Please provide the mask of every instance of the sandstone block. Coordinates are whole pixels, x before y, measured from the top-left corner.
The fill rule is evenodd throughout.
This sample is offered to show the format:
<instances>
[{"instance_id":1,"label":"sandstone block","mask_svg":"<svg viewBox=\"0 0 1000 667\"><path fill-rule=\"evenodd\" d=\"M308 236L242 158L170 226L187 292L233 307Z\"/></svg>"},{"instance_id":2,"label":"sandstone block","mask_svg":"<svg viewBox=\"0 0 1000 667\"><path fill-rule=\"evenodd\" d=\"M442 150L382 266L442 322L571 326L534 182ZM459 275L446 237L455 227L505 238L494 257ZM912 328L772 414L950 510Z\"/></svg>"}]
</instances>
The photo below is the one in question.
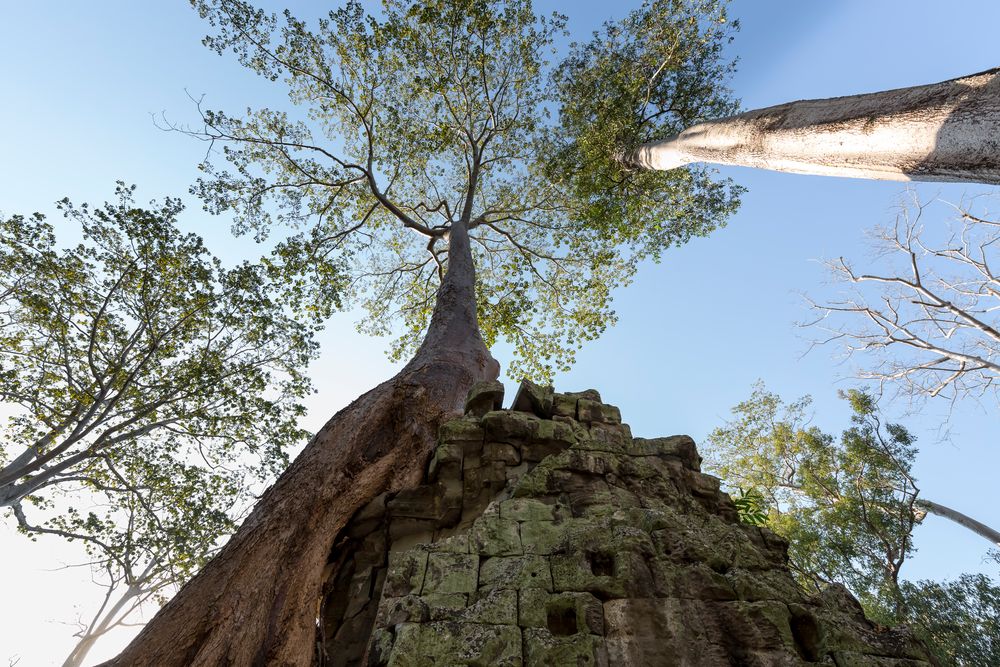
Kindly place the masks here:
<instances>
[{"instance_id":1,"label":"sandstone block","mask_svg":"<svg viewBox=\"0 0 1000 667\"><path fill-rule=\"evenodd\" d=\"M422 590L422 594L437 593L474 593L477 589L479 556L472 554L462 554L442 552L431 552L427 558L426 573Z\"/></svg>"},{"instance_id":2,"label":"sandstone block","mask_svg":"<svg viewBox=\"0 0 1000 667\"><path fill-rule=\"evenodd\" d=\"M511 410L532 413L545 419L551 418L553 412L553 402L554 392L552 386L544 386L536 384L526 379L523 379L512 403Z\"/></svg>"},{"instance_id":3,"label":"sandstone block","mask_svg":"<svg viewBox=\"0 0 1000 667\"><path fill-rule=\"evenodd\" d=\"M401 597L414 593L419 593L423 585L427 562L428 553L418 550L412 550L401 552L393 552L389 554L386 580L383 589L383 595L390 597Z\"/></svg>"},{"instance_id":4,"label":"sandstone block","mask_svg":"<svg viewBox=\"0 0 1000 667\"><path fill-rule=\"evenodd\" d=\"M464 413L480 417L488 412L501 409L504 395L504 384L498 381L482 381L474 384L470 390L466 401Z\"/></svg>"},{"instance_id":5,"label":"sandstone block","mask_svg":"<svg viewBox=\"0 0 1000 667\"><path fill-rule=\"evenodd\" d=\"M552 591L552 578L548 560L540 555L527 555L508 557L492 557L483 561L479 573L480 586L486 588L520 589L531 588L540 588L548 591Z\"/></svg>"},{"instance_id":6,"label":"sandstone block","mask_svg":"<svg viewBox=\"0 0 1000 667\"><path fill-rule=\"evenodd\" d=\"M471 530L471 544L474 551L485 556L495 556L518 555L522 553L521 539L519 533L519 525L516 521L500 518L500 516L482 516L474 523Z\"/></svg>"}]
</instances>

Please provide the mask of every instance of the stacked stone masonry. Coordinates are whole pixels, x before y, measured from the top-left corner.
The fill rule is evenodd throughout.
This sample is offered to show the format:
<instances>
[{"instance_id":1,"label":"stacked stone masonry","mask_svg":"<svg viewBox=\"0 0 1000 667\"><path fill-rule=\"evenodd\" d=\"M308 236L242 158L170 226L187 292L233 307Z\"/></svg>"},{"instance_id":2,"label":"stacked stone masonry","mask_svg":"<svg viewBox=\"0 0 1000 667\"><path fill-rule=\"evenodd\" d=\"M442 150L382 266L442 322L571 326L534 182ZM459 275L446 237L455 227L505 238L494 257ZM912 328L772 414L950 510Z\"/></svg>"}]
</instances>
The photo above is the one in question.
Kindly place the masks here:
<instances>
[{"instance_id":1,"label":"stacked stone masonry","mask_svg":"<svg viewBox=\"0 0 1000 667\"><path fill-rule=\"evenodd\" d=\"M805 596L788 572L786 543L770 531L740 524L735 507L715 477L702 473L694 442L687 435L653 439L633 438L616 407L602 403L597 391L562 394L524 381L510 410L501 410L503 384L483 382L471 391L465 416L444 424L422 487L378 498L355 515L332 552L319 617L318 664L340 667L359 665L402 667L472 665L484 667L621 665L636 666L760 665L913 666L931 664L927 651L906 629L882 628L868 621L847 589L834 585L819 596Z\"/></svg>"}]
</instances>

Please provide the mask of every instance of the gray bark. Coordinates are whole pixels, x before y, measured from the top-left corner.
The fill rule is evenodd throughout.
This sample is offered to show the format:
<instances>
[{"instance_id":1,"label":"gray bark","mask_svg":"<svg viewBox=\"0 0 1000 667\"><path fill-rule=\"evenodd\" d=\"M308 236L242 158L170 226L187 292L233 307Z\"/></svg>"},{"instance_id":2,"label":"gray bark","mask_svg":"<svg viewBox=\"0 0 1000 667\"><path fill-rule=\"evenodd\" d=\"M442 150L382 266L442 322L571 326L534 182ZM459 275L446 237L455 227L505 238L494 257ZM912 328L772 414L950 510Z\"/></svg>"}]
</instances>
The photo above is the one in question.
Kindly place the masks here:
<instances>
[{"instance_id":1,"label":"gray bark","mask_svg":"<svg viewBox=\"0 0 1000 667\"><path fill-rule=\"evenodd\" d=\"M753 167L795 173L883 180L954 181L1000 184L1000 68L935 84L835 98L796 101L698 124L669 139L643 144L622 159L630 167L666 170L697 162Z\"/></svg>"},{"instance_id":2,"label":"gray bark","mask_svg":"<svg viewBox=\"0 0 1000 667\"><path fill-rule=\"evenodd\" d=\"M920 499L916 501L917 507L931 513L948 519L954 522L988 540L995 546L1000 547L1000 531L995 530L964 514L948 507L925 499Z\"/></svg>"}]
</instances>

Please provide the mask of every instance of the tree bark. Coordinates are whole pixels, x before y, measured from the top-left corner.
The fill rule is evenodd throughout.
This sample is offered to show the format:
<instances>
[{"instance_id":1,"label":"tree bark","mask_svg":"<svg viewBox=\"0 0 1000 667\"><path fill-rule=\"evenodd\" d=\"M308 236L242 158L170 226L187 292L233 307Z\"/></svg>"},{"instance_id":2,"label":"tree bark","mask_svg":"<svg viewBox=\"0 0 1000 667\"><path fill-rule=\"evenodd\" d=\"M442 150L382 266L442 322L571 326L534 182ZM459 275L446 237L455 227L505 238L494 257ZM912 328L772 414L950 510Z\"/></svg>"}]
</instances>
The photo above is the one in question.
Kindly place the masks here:
<instances>
[{"instance_id":1,"label":"tree bark","mask_svg":"<svg viewBox=\"0 0 1000 667\"><path fill-rule=\"evenodd\" d=\"M668 170L696 161L751 167L795 173L884 180L961 181L1000 184L1000 68L935 84L837 98L797 101L698 124L669 139L645 144L622 158L627 165L638 168Z\"/></svg>"},{"instance_id":2,"label":"tree bark","mask_svg":"<svg viewBox=\"0 0 1000 667\"><path fill-rule=\"evenodd\" d=\"M174 667L209 665L257 665L307 666L313 663L317 615L324 567L340 530L358 509L383 492L394 492L418 485L436 439L439 424L461 407L473 382L498 377L499 367L483 343L477 324L474 269L466 224L456 222L450 232L448 269L439 291L426 337L413 359L396 376L365 393L331 419L262 498L250 516L220 553L172 599L119 656L104 665Z\"/></svg>"},{"instance_id":3,"label":"tree bark","mask_svg":"<svg viewBox=\"0 0 1000 667\"><path fill-rule=\"evenodd\" d=\"M996 547L1000 547L1000 532L962 513L943 505L921 498L916 501L916 506L928 512L948 519L988 540Z\"/></svg>"}]
</instances>

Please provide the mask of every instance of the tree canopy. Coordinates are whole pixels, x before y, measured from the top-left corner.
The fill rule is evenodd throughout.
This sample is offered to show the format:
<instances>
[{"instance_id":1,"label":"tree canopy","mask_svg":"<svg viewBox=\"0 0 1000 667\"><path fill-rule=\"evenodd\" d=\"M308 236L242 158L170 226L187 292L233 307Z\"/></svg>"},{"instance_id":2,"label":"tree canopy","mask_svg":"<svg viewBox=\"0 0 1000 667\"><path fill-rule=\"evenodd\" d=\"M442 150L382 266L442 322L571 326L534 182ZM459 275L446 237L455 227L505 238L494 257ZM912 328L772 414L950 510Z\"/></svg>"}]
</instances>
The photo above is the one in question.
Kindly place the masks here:
<instances>
[{"instance_id":1,"label":"tree canopy","mask_svg":"<svg viewBox=\"0 0 1000 667\"><path fill-rule=\"evenodd\" d=\"M305 369L315 352L315 320L294 318L279 298L287 289L268 280L264 267L246 262L229 268L207 251L198 235L179 232L176 220L184 208L176 198L138 207L131 188L119 184L116 201L97 207L59 202L68 221L59 229L39 214L0 219L0 402L9 416L0 433L0 506L8 507L21 531L33 536L50 535L83 542L98 580L108 587L108 600L84 633L78 661L97 637L144 600L163 597L169 588L187 581L232 530L257 491L287 465L286 449L305 440L298 422L304 411L299 402L311 389ZM83 236L79 244L64 243L69 235ZM124 596L118 604L110 597L116 590Z\"/></svg>"},{"instance_id":2,"label":"tree canopy","mask_svg":"<svg viewBox=\"0 0 1000 667\"><path fill-rule=\"evenodd\" d=\"M195 190L213 213L232 212L237 231L266 235L278 224L293 228L278 246L273 265L297 275L304 294L326 304L336 294L366 310L360 329L376 335L397 334L391 353L397 359L414 350L433 310L436 289L448 264L449 237L456 224L468 229L474 255L480 329L488 346L502 338L512 344L516 358L508 373L546 377L569 366L577 348L613 322L612 290L629 282L641 260L659 258L665 249L716 229L737 206L740 189L728 181L713 181L706 170L683 169L667 173L635 173L621 166L612 148L674 130L695 118L727 113L736 108L724 81L731 68L720 52L732 29L721 1L679 0L649 2L617 24L609 24L588 43L571 47L569 56L554 66L549 60L567 18L537 16L529 0L386 0L377 12L351 1L311 26L287 12L280 18L240 0L194 0L194 5L216 30L204 42L218 52L233 51L244 66L285 86L292 109L254 109L241 116L201 109L203 127L179 128L223 148L210 152Z\"/></svg>"},{"instance_id":3,"label":"tree canopy","mask_svg":"<svg viewBox=\"0 0 1000 667\"><path fill-rule=\"evenodd\" d=\"M917 453L915 439L903 425L885 422L872 395L855 389L842 394L852 407L851 423L838 440L810 423L808 396L788 404L758 382L750 398L733 408L734 419L709 434L705 465L722 477L732 487L742 489L736 503L745 521L769 527L789 541L789 561L802 586L815 592L834 582L844 583L858 596L869 617L886 625L912 624L945 664L992 664L998 658L1000 621L993 606L1000 589L988 576L964 575L953 582L907 581L900 576L903 566L914 552L913 531L927 513L911 470ZM984 639L973 644L962 638L973 632Z\"/></svg>"}]
</instances>

